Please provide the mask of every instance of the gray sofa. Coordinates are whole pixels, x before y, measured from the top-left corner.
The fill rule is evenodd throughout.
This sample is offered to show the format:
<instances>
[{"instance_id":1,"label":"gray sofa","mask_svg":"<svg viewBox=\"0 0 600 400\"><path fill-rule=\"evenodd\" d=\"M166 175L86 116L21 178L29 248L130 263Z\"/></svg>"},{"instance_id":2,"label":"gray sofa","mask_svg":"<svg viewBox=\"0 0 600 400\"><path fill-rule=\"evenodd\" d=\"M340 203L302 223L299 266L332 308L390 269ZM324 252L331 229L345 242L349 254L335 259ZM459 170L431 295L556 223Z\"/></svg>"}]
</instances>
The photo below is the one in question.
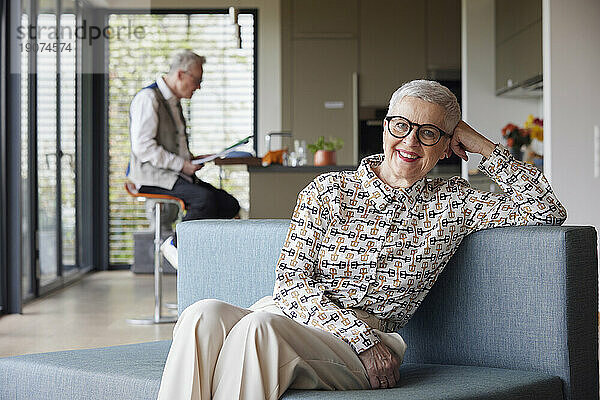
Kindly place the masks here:
<instances>
[{"instance_id":1,"label":"gray sofa","mask_svg":"<svg viewBox=\"0 0 600 400\"><path fill-rule=\"evenodd\" d=\"M598 399L597 275L596 232L592 227L517 227L481 231L467 237L412 320L400 332L408 346L401 372L401 387L385 390L344 392L288 391L283 398L292 399ZM197 221L182 223L177 227L179 245L178 298L180 311L201 298L217 298L245 307L272 291L275 263L284 240L289 220L236 221ZM170 341L162 341L104 348L30 355L0 359L0 399L150 399L156 397Z\"/></svg>"}]
</instances>

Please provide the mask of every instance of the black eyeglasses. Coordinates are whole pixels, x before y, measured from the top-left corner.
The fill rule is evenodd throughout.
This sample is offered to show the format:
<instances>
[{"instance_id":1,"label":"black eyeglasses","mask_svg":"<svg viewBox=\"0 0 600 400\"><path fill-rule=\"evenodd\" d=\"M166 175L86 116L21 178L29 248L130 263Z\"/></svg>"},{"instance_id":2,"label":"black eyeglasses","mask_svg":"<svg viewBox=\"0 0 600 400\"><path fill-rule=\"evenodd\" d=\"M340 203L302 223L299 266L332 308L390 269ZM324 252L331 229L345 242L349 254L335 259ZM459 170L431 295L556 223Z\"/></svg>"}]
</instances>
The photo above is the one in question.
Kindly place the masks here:
<instances>
[{"instance_id":1,"label":"black eyeglasses","mask_svg":"<svg viewBox=\"0 0 600 400\"><path fill-rule=\"evenodd\" d=\"M439 142L442 136L451 136L433 124L419 124L412 122L406 118L401 116L386 116L385 119L388 124L388 130L391 135L397 138L402 138L407 137L415 126L417 127L416 134L418 141L425 146L433 146Z\"/></svg>"},{"instance_id":2,"label":"black eyeglasses","mask_svg":"<svg viewBox=\"0 0 600 400\"><path fill-rule=\"evenodd\" d=\"M192 78L196 83L199 87L202 83L202 78L196 78L192 73L188 71L184 71L184 73L185 73L192 77Z\"/></svg>"}]
</instances>

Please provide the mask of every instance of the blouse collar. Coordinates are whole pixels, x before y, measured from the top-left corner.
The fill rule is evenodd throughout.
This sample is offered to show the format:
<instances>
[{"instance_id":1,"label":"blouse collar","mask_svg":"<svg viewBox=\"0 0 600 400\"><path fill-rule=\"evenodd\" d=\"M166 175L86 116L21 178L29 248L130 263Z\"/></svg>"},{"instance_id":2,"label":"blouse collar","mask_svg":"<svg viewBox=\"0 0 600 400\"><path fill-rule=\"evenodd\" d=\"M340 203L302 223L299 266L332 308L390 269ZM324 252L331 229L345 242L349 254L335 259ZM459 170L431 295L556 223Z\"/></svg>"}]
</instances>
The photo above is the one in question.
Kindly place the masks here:
<instances>
[{"instance_id":1,"label":"blouse collar","mask_svg":"<svg viewBox=\"0 0 600 400\"><path fill-rule=\"evenodd\" d=\"M361 162L357 170L357 176L363 186L366 190L369 196L367 200L373 201L375 205L381 209L385 209L388 204L398 202L406 204L408 209L412 207L425 186L428 178L424 177L417 181L412 186L405 188L393 188L381 180L374 172L374 168L380 165L384 159L384 154L377 154L371 156L365 157Z\"/></svg>"}]
</instances>

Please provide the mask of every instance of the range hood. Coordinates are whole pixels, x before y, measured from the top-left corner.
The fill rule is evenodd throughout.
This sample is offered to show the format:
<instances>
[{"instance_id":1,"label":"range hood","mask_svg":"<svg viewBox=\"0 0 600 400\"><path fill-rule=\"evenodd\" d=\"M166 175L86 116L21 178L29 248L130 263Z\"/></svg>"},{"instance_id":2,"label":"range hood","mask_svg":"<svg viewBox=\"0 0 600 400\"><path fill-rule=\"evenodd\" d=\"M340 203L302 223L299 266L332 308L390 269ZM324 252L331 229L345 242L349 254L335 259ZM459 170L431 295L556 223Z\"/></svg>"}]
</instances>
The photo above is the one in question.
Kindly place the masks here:
<instances>
[{"instance_id":1,"label":"range hood","mask_svg":"<svg viewBox=\"0 0 600 400\"><path fill-rule=\"evenodd\" d=\"M513 98L541 98L543 95L543 75L538 75L534 77L526 80L522 82L510 85L502 89L497 91L497 95L502 97Z\"/></svg>"}]
</instances>

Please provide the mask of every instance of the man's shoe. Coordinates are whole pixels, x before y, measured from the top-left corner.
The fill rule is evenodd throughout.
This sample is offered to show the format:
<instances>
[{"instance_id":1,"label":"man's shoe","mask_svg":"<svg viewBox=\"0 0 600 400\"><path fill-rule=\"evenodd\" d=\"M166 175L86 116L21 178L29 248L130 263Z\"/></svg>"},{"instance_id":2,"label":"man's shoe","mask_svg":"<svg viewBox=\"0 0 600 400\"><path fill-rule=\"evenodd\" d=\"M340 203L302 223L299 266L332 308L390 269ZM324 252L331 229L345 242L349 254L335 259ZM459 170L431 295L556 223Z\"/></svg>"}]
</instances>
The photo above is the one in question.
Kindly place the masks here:
<instances>
[{"instance_id":1,"label":"man's shoe","mask_svg":"<svg viewBox=\"0 0 600 400\"><path fill-rule=\"evenodd\" d=\"M173 236L169 236L163 243L160 247L160 250L166 260L176 269L178 269L178 252L177 247L174 246L173 241Z\"/></svg>"}]
</instances>

